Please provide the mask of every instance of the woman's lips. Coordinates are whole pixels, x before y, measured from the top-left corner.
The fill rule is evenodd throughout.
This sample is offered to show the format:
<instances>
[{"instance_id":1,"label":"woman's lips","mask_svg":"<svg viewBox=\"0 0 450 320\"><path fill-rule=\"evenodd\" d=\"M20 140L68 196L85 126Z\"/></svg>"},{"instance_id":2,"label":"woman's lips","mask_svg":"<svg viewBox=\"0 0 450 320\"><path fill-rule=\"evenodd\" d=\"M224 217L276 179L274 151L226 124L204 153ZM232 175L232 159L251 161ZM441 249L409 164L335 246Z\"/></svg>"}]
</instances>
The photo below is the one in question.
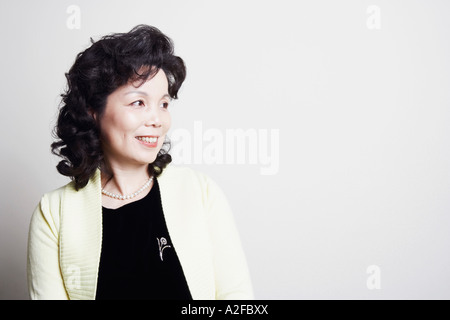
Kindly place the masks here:
<instances>
[{"instance_id":1,"label":"woman's lips","mask_svg":"<svg viewBox=\"0 0 450 320\"><path fill-rule=\"evenodd\" d=\"M156 136L139 136L135 138L142 144L148 147L153 148L157 147L158 143L158 137Z\"/></svg>"}]
</instances>

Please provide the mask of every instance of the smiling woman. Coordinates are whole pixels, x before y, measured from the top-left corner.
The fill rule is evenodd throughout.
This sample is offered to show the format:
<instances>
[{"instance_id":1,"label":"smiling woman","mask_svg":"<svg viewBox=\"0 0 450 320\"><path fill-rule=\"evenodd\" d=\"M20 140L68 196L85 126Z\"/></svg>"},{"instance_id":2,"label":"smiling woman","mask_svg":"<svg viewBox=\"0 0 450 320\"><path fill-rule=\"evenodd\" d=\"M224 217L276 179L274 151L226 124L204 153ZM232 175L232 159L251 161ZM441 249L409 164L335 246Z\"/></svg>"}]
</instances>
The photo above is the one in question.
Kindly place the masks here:
<instances>
[{"instance_id":1,"label":"smiling woman","mask_svg":"<svg viewBox=\"0 0 450 320\"><path fill-rule=\"evenodd\" d=\"M64 159L57 166L59 173L72 178L73 182L43 196L33 215L30 227L28 253L28 275L30 296L35 299L248 299L253 296L244 255L228 204L220 188L208 177L190 169L170 166L169 144L166 135L172 123L168 104L175 98L186 74L183 60L173 54L172 41L154 27L141 25L126 33L106 36L78 55L74 65L67 74L68 88L64 94L56 128L57 141L52 144L53 152Z\"/></svg>"},{"instance_id":2,"label":"smiling woman","mask_svg":"<svg viewBox=\"0 0 450 320\"><path fill-rule=\"evenodd\" d=\"M76 188L83 188L100 164L104 172L109 171L108 163L103 161L105 155L104 144L99 133L101 120L105 112L111 114L108 110L114 107L119 101L126 106L138 108L144 106L144 102L151 96L153 104L155 99L164 98L162 102L166 107L170 99L176 99L178 91L185 79L186 71L183 60L173 54L173 45L171 40L154 27L144 26L138 26L128 33L107 35L86 50L78 55L76 61L66 76L68 84L68 89L62 96L63 102L55 132L59 139L51 145L54 153L64 158L57 167L59 172L74 179ZM149 175L159 174L166 165L172 161L167 152L171 143L167 142L165 147L160 149L155 162L151 161L154 165L148 166ZM148 81L159 84L159 92L148 92ZM157 80L151 80L157 75ZM156 94L162 94L159 98Z\"/></svg>"}]
</instances>

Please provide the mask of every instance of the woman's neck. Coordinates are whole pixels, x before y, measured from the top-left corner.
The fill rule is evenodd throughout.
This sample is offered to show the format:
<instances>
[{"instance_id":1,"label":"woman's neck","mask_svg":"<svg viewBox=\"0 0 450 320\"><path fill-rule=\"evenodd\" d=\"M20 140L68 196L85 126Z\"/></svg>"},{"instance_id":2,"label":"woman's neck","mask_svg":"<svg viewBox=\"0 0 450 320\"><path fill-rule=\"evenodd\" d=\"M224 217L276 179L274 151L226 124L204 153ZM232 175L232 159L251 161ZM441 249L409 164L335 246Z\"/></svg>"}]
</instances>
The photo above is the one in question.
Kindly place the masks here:
<instances>
[{"instance_id":1,"label":"woman's neck","mask_svg":"<svg viewBox=\"0 0 450 320\"><path fill-rule=\"evenodd\" d=\"M144 165L142 166L125 168L118 166L108 166L108 170L102 170L101 181L102 179L102 189L115 194L124 195L128 195L136 192L149 180L148 165ZM147 191L132 199L124 200L113 199L104 195L103 194L102 201L104 206L110 208L115 208L120 206L143 198L151 188L153 184L151 184Z\"/></svg>"}]
</instances>

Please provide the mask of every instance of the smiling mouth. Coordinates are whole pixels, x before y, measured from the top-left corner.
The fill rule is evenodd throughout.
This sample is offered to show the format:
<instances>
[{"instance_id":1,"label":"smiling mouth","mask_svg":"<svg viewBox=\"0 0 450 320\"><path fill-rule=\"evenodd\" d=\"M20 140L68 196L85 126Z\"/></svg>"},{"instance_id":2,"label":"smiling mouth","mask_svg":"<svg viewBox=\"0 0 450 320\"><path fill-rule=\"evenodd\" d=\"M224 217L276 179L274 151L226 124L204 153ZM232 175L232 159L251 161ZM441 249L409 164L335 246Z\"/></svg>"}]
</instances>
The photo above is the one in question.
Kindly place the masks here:
<instances>
[{"instance_id":1,"label":"smiling mouth","mask_svg":"<svg viewBox=\"0 0 450 320\"><path fill-rule=\"evenodd\" d=\"M152 136L139 136L135 138L144 145L150 147L156 147L158 143L158 137Z\"/></svg>"}]
</instances>

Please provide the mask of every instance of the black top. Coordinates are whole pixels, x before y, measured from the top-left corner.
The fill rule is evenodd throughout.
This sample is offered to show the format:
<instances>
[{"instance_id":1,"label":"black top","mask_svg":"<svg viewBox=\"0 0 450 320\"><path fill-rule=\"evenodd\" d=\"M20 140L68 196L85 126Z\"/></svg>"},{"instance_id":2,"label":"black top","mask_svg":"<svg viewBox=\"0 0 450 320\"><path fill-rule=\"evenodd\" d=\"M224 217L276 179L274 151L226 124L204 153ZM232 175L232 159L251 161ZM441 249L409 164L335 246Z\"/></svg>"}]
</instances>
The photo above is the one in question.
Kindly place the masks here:
<instances>
[{"instance_id":1,"label":"black top","mask_svg":"<svg viewBox=\"0 0 450 320\"><path fill-rule=\"evenodd\" d=\"M155 178L154 185L146 197L116 209L103 208L103 237L96 296L96 300L109 299L164 299L191 300L192 298L181 266L167 229L161 204L159 186Z\"/></svg>"}]
</instances>

